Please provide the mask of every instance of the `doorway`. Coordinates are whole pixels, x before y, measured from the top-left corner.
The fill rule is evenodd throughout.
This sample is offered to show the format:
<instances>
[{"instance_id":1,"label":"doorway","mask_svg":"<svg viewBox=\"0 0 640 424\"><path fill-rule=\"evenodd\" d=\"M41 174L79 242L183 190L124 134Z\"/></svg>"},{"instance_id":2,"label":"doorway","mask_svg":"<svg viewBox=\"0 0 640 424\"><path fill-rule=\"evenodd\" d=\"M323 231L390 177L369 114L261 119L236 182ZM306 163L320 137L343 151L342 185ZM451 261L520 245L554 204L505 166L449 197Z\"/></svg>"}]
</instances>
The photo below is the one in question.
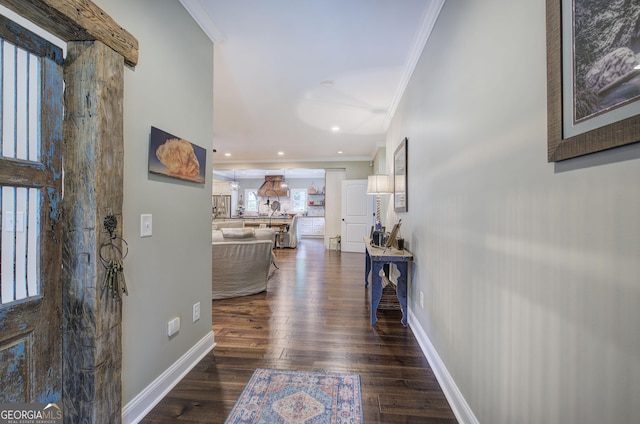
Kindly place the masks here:
<instances>
[{"instance_id":1,"label":"doorway","mask_svg":"<svg viewBox=\"0 0 640 424\"><path fill-rule=\"evenodd\" d=\"M365 249L364 238L369 236L371 227L373 224L373 206L372 197L367 194L367 180L344 180L342 183L342 226L341 230L342 238L342 251L363 253Z\"/></svg>"}]
</instances>

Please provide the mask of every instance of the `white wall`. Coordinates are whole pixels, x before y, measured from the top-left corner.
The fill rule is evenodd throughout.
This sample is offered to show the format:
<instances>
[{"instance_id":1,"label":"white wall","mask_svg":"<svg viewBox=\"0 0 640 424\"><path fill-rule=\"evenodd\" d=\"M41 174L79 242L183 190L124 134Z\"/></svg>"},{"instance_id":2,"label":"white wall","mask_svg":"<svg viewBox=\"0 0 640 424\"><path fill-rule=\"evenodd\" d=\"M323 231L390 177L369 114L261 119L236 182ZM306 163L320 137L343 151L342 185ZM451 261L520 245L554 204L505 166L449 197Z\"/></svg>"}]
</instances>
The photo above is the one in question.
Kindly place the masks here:
<instances>
[{"instance_id":1,"label":"white wall","mask_svg":"<svg viewBox=\"0 0 640 424\"><path fill-rule=\"evenodd\" d=\"M185 139L207 150L206 176L212 173L212 141L213 45L176 0L94 0L98 5L139 40L139 65L125 70L124 119L125 138L124 191L124 237L129 243L129 253L124 265L130 295L124 299L123 324L123 404L127 404L211 331L211 180L202 185L149 175L147 171L150 127L154 126ZM139 220L142 213L153 213L153 237L139 238ZM167 320L177 316L181 317L181 331L170 340L167 336ZM201 305L201 319L192 324L192 305L199 301Z\"/></svg>"},{"instance_id":2,"label":"white wall","mask_svg":"<svg viewBox=\"0 0 640 424\"><path fill-rule=\"evenodd\" d=\"M476 2L447 0L387 134L387 162L392 169L392 153L403 138L409 137L409 212L396 215L389 209L387 220L403 219L402 233L416 257L412 278L410 308L417 319L412 327L425 332L479 423L576 423L587 424L640 422L640 329L640 189L640 144L558 164L547 163L545 29L545 2L498 0ZM419 306L419 292L425 293L424 310Z\"/></svg>"}]
</instances>

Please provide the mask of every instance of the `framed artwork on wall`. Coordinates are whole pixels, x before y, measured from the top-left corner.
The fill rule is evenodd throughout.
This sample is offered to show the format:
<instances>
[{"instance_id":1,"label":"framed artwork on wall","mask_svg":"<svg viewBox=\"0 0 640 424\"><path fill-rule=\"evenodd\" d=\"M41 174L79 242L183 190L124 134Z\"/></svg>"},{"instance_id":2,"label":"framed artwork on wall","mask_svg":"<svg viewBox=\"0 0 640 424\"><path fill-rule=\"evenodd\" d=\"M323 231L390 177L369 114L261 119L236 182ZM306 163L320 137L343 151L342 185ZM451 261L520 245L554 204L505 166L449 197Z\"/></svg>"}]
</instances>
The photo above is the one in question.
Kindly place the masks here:
<instances>
[{"instance_id":1,"label":"framed artwork on wall","mask_svg":"<svg viewBox=\"0 0 640 424\"><path fill-rule=\"evenodd\" d=\"M640 61L636 58L640 51L640 39L633 29L640 16L640 10L635 2L619 2L615 3L587 0L546 0L547 26L547 99L548 129L548 162L555 162L640 141Z\"/></svg>"},{"instance_id":2,"label":"framed artwork on wall","mask_svg":"<svg viewBox=\"0 0 640 424\"><path fill-rule=\"evenodd\" d=\"M394 155L394 208L395 212L408 212L408 200L407 191L408 187L407 180L407 149L408 139L405 137L404 139L396 149Z\"/></svg>"},{"instance_id":3,"label":"framed artwork on wall","mask_svg":"<svg viewBox=\"0 0 640 424\"><path fill-rule=\"evenodd\" d=\"M206 150L185 140L154 127L151 127L148 167L149 172L183 180L205 184L206 155Z\"/></svg>"}]
</instances>

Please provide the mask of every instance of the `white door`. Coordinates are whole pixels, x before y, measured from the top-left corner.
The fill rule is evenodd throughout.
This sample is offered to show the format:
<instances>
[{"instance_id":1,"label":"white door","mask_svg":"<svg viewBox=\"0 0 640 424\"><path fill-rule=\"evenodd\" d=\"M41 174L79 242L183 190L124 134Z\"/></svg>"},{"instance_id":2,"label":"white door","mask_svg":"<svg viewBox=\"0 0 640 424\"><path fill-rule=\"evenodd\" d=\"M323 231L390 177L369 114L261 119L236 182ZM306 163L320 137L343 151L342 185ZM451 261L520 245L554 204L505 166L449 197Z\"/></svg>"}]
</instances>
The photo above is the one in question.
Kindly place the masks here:
<instances>
[{"instance_id":1,"label":"white door","mask_svg":"<svg viewBox=\"0 0 640 424\"><path fill-rule=\"evenodd\" d=\"M374 213L373 202L375 201L374 196L367 195L367 180L342 180L342 222L341 226L342 244L342 251L351 252L364 252L365 248L363 238L369 236L371 228L374 222Z\"/></svg>"}]
</instances>

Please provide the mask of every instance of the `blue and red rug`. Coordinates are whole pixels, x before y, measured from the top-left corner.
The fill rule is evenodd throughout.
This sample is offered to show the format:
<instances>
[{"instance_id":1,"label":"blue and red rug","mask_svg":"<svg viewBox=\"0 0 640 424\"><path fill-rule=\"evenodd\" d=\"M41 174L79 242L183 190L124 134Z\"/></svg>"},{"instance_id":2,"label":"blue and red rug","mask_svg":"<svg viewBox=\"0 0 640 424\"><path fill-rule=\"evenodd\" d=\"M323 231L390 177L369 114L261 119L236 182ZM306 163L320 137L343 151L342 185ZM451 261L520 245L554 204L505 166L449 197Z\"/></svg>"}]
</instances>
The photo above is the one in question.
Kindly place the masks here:
<instances>
[{"instance_id":1,"label":"blue and red rug","mask_svg":"<svg viewBox=\"0 0 640 424\"><path fill-rule=\"evenodd\" d=\"M329 372L312 372L264 369L256 369L224 424L274 424L278 423L295 424L360 424L364 422L363 417L360 378L358 374Z\"/></svg>"}]
</instances>

